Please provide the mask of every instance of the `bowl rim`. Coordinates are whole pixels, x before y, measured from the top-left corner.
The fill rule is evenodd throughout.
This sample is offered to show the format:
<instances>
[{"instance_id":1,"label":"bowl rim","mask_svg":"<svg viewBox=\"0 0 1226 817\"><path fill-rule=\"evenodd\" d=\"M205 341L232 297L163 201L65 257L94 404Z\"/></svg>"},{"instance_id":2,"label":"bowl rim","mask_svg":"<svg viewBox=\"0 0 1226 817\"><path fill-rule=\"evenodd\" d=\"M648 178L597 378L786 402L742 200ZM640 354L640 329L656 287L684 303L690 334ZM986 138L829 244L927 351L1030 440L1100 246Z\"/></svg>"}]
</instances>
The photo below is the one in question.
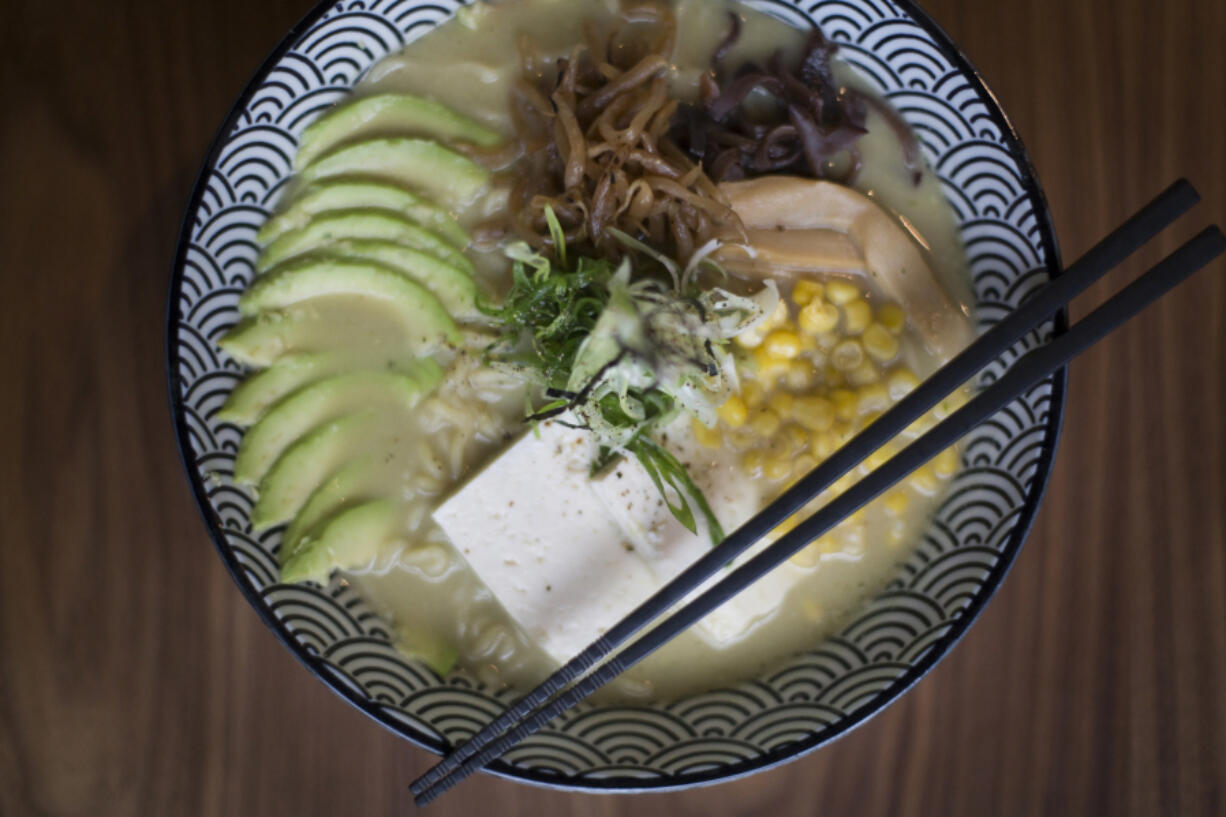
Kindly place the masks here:
<instances>
[{"instance_id":1,"label":"bowl rim","mask_svg":"<svg viewBox=\"0 0 1226 817\"><path fill-rule=\"evenodd\" d=\"M310 673L343 700L392 733L440 757L452 748L448 743L384 715L380 706L340 683L324 669L324 660L312 654L274 614L249 581L226 539L223 526L211 505L203 480L191 458L186 409L179 385L178 325L181 317L179 299L194 220L215 163L247 106L274 67L315 24L337 5L336 0L320 0L285 34L253 74L228 111L209 146L189 194L177 238L167 295L164 348L169 407L180 464L205 527L232 580L263 622ZM549 789L585 793L668 792L732 781L803 758L860 726L898 700L939 663L963 637L998 592L1030 532L1047 489L1063 426L1067 379L1067 366L1050 374L1051 396L1046 430L1036 466L1037 479L1028 492L1009 537L997 561L983 581L983 592L963 609L946 634L932 644L921 659L864 704L814 735L748 759L705 772L687 773L682 781L663 776L654 779L596 778L575 782L544 772L494 761L483 772ZM1000 129L1003 145L1019 169L1021 188L1035 204L1036 224L1050 279L1061 275L1063 268L1050 210L1035 167L1017 131L982 74L943 28L914 0L890 0L929 35L938 51L966 78L971 88L982 98L992 123ZM1063 307L1053 317L1053 337L1068 330L1068 311ZM458 0L461 6L473 0Z\"/></svg>"}]
</instances>

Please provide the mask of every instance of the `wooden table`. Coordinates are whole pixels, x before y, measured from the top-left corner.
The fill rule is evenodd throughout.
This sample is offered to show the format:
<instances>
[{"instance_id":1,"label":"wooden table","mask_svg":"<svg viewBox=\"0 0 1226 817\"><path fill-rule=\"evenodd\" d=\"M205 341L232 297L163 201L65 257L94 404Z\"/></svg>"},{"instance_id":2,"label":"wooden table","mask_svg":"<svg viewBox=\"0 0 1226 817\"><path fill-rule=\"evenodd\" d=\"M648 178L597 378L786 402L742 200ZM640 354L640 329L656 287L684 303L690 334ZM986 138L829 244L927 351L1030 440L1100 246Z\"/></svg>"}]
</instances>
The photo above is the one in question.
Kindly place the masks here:
<instances>
[{"instance_id":1,"label":"wooden table","mask_svg":"<svg viewBox=\"0 0 1226 817\"><path fill-rule=\"evenodd\" d=\"M162 325L174 238L199 160L233 99L276 40L310 5L302 0L172 2L15 0L0 25L0 213L0 263L5 295L0 331L0 426L8 432L0 460L0 815L371 815L411 813L406 784L433 760L356 713L303 670L262 625L227 576L195 511L174 450L163 377ZM1226 802L1226 267L1218 263L1072 367L1063 442L1038 524L1002 592L956 650L910 694L868 724L810 758L737 783L680 794L617 798L552 793L485 777L473 780L431 809L437 815L792 815L1223 814ZM1026 140L1047 190L1066 259L1072 259L1170 180L1187 174L1206 195L1197 220L1226 222L1226 4L1217 0L1033 0L1023 3L929 0L930 10L982 69ZM1147 264L1192 232L1190 225L1143 254Z\"/></svg>"}]
</instances>

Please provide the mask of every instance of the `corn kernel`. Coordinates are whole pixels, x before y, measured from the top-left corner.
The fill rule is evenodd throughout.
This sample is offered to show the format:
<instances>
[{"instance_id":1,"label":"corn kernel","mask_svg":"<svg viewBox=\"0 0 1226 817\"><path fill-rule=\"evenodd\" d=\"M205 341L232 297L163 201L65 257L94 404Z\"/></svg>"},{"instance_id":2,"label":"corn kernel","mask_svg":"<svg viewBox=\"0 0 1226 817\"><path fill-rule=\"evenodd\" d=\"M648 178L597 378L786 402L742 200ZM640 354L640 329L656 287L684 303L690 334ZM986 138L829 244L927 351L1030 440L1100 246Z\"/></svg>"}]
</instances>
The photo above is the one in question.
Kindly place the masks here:
<instances>
[{"instance_id":1,"label":"corn kernel","mask_svg":"<svg viewBox=\"0 0 1226 817\"><path fill-rule=\"evenodd\" d=\"M886 510L891 514L895 516L900 516L906 512L910 502L908 495L903 490L897 490L892 492L885 498L884 503Z\"/></svg>"},{"instance_id":2,"label":"corn kernel","mask_svg":"<svg viewBox=\"0 0 1226 817\"><path fill-rule=\"evenodd\" d=\"M823 372L823 378L828 386L835 387L841 387L846 384L846 379L841 372L829 364Z\"/></svg>"},{"instance_id":3,"label":"corn kernel","mask_svg":"<svg viewBox=\"0 0 1226 817\"><path fill-rule=\"evenodd\" d=\"M792 415L796 421L810 431L828 431L833 424L835 415L835 405L828 399L817 396L807 396L796 398L793 402Z\"/></svg>"},{"instance_id":4,"label":"corn kernel","mask_svg":"<svg viewBox=\"0 0 1226 817\"><path fill-rule=\"evenodd\" d=\"M785 441L789 456L793 455L806 447L809 435L804 429L797 425L793 424L789 424L783 428L780 438Z\"/></svg>"},{"instance_id":5,"label":"corn kernel","mask_svg":"<svg viewBox=\"0 0 1226 817\"><path fill-rule=\"evenodd\" d=\"M831 355L831 364L840 371L846 372L857 368L864 359L863 348L856 340L845 340L835 347Z\"/></svg>"},{"instance_id":6,"label":"corn kernel","mask_svg":"<svg viewBox=\"0 0 1226 817\"><path fill-rule=\"evenodd\" d=\"M729 428L739 428L746 422L748 410L745 401L740 397L733 394L717 411L717 415Z\"/></svg>"},{"instance_id":7,"label":"corn kernel","mask_svg":"<svg viewBox=\"0 0 1226 817\"><path fill-rule=\"evenodd\" d=\"M834 280L827 283L825 287L825 296L832 304L839 305L844 305L856 298L860 297L860 292L857 287L849 282L841 280Z\"/></svg>"},{"instance_id":8,"label":"corn kernel","mask_svg":"<svg viewBox=\"0 0 1226 817\"><path fill-rule=\"evenodd\" d=\"M784 391L777 391L768 398L768 406L783 418L791 415L794 401L794 397L791 393Z\"/></svg>"},{"instance_id":9,"label":"corn kernel","mask_svg":"<svg viewBox=\"0 0 1226 817\"><path fill-rule=\"evenodd\" d=\"M836 417L840 420L849 421L853 420L858 412L858 396L853 392L846 389L835 389L830 396L834 405Z\"/></svg>"},{"instance_id":10,"label":"corn kernel","mask_svg":"<svg viewBox=\"0 0 1226 817\"><path fill-rule=\"evenodd\" d=\"M783 325L788 322L789 316L789 309L784 299L780 298L770 316L767 317L760 326L766 330L772 329Z\"/></svg>"},{"instance_id":11,"label":"corn kernel","mask_svg":"<svg viewBox=\"0 0 1226 817\"><path fill-rule=\"evenodd\" d=\"M884 326L878 323L873 323L863 331L862 342L865 349L872 357L881 362L887 362L897 356L899 349L898 341Z\"/></svg>"},{"instance_id":12,"label":"corn kernel","mask_svg":"<svg viewBox=\"0 0 1226 817\"><path fill-rule=\"evenodd\" d=\"M762 437L771 437L777 432L780 426L780 417L774 412L768 409L755 415L749 423L753 431Z\"/></svg>"},{"instance_id":13,"label":"corn kernel","mask_svg":"<svg viewBox=\"0 0 1226 817\"><path fill-rule=\"evenodd\" d=\"M826 534L815 541L810 547L814 547L820 554L831 554L840 551L840 544L833 534Z\"/></svg>"},{"instance_id":14,"label":"corn kernel","mask_svg":"<svg viewBox=\"0 0 1226 817\"><path fill-rule=\"evenodd\" d=\"M911 392L918 384L918 379L914 373L905 368L899 368L891 372L887 378L887 388L891 400L897 402Z\"/></svg>"},{"instance_id":15,"label":"corn kernel","mask_svg":"<svg viewBox=\"0 0 1226 817\"><path fill-rule=\"evenodd\" d=\"M877 410L869 410L861 415L858 419L857 428L862 429L866 428L874 423L881 416L882 412Z\"/></svg>"},{"instance_id":16,"label":"corn kernel","mask_svg":"<svg viewBox=\"0 0 1226 817\"><path fill-rule=\"evenodd\" d=\"M882 411L890 406L888 391L883 383L874 383L861 388L858 395L858 404L860 412Z\"/></svg>"},{"instance_id":17,"label":"corn kernel","mask_svg":"<svg viewBox=\"0 0 1226 817\"><path fill-rule=\"evenodd\" d=\"M865 300L857 297L842 306L844 331L848 334L860 334L870 325L872 318L871 308Z\"/></svg>"},{"instance_id":18,"label":"corn kernel","mask_svg":"<svg viewBox=\"0 0 1226 817\"><path fill-rule=\"evenodd\" d=\"M742 459L742 467L751 477L755 477L759 475L763 464L763 458L760 451L752 450L745 453Z\"/></svg>"},{"instance_id":19,"label":"corn kernel","mask_svg":"<svg viewBox=\"0 0 1226 817\"><path fill-rule=\"evenodd\" d=\"M871 361L865 360L857 367L847 374L847 381L854 386L865 386L880 381L880 374Z\"/></svg>"},{"instance_id":20,"label":"corn kernel","mask_svg":"<svg viewBox=\"0 0 1226 817\"><path fill-rule=\"evenodd\" d=\"M825 459L840 447L840 441L837 435L829 431L814 433L810 441L810 452L820 461Z\"/></svg>"},{"instance_id":21,"label":"corn kernel","mask_svg":"<svg viewBox=\"0 0 1226 817\"><path fill-rule=\"evenodd\" d=\"M807 454L801 454L792 461L792 468L795 478L798 479L804 476L814 468L816 467L817 463L815 459Z\"/></svg>"},{"instance_id":22,"label":"corn kernel","mask_svg":"<svg viewBox=\"0 0 1226 817\"><path fill-rule=\"evenodd\" d=\"M969 401L969 397L964 387L952 393L933 409L932 414L939 420L943 420L965 405Z\"/></svg>"},{"instance_id":23,"label":"corn kernel","mask_svg":"<svg viewBox=\"0 0 1226 817\"><path fill-rule=\"evenodd\" d=\"M792 360L801 352L801 341L795 332L784 329L775 329L764 339L763 347L768 355L783 360Z\"/></svg>"},{"instance_id":24,"label":"corn kernel","mask_svg":"<svg viewBox=\"0 0 1226 817\"><path fill-rule=\"evenodd\" d=\"M811 362L804 360L794 360L789 364L784 376L784 382L788 387L797 391L802 391L812 388L817 379L818 373Z\"/></svg>"},{"instance_id":25,"label":"corn kernel","mask_svg":"<svg viewBox=\"0 0 1226 817\"><path fill-rule=\"evenodd\" d=\"M751 381L747 381L742 384L741 395L744 402L748 408L757 408L761 407L764 401L764 394L762 388L758 383Z\"/></svg>"},{"instance_id":26,"label":"corn kernel","mask_svg":"<svg viewBox=\"0 0 1226 817\"><path fill-rule=\"evenodd\" d=\"M956 472L960 463L960 457L956 447L951 446L936 455L932 462L932 466L935 474L940 478L947 479L953 476Z\"/></svg>"},{"instance_id":27,"label":"corn kernel","mask_svg":"<svg viewBox=\"0 0 1226 817\"><path fill-rule=\"evenodd\" d=\"M692 419L691 424L694 437L699 443L705 447L715 449L722 447L723 443L723 437L717 429L709 428L696 419Z\"/></svg>"},{"instance_id":28,"label":"corn kernel","mask_svg":"<svg viewBox=\"0 0 1226 817\"><path fill-rule=\"evenodd\" d=\"M810 279L802 279L795 284L792 294L792 301L798 305L803 306L823 296L823 287L821 283Z\"/></svg>"},{"instance_id":29,"label":"corn kernel","mask_svg":"<svg viewBox=\"0 0 1226 817\"><path fill-rule=\"evenodd\" d=\"M791 471L791 463L787 457L769 459L764 466L763 473L766 478L773 481L781 480L789 475Z\"/></svg>"},{"instance_id":30,"label":"corn kernel","mask_svg":"<svg viewBox=\"0 0 1226 817\"><path fill-rule=\"evenodd\" d=\"M753 356L757 366L757 371L759 378L768 382L772 382L781 374L785 372L788 364L787 360L770 353L765 343L753 351Z\"/></svg>"},{"instance_id":31,"label":"corn kernel","mask_svg":"<svg viewBox=\"0 0 1226 817\"><path fill-rule=\"evenodd\" d=\"M924 465L911 474L909 479L909 483L914 490L924 495L931 496L937 492L939 485L935 473L930 465Z\"/></svg>"},{"instance_id":32,"label":"corn kernel","mask_svg":"<svg viewBox=\"0 0 1226 817\"><path fill-rule=\"evenodd\" d=\"M805 332L816 335L832 332L838 324L839 318L839 311L834 305L820 301L814 300L800 310L798 317L798 325Z\"/></svg>"},{"instance_id":33,"label":"corn kernel","mask_svg":"<svg viewBox=\"0 0 1226 817\"><path fill-rule=\"evenodd\" d=\"M901 308L896 304L891 303L881 304L877 311L877 321L883 325L888 330L896 335L901 333L905 326L905 314Z\"/></svg>"},{"instance_id":34,"label":"corn kernel","mask_svg":"<svg viewBox=\"0 0 1226 817\"><path fill-rule=\"evenodd\" d=\"M776 538L781 537L797 527L801 520L801 515L798 513L790 516L771 531Z\"/></svg>"}]
</instances>

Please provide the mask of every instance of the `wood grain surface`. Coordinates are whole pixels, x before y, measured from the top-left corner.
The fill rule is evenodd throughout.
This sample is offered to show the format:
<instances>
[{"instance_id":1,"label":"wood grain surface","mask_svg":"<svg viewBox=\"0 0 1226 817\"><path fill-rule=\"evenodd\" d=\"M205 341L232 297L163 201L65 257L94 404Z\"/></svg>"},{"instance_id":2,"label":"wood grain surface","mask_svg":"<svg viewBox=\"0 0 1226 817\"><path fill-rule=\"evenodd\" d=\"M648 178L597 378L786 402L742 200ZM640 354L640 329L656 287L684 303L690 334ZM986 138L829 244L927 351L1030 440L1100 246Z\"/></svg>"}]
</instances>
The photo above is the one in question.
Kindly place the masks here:
<instances>
[{"instance_id":1,"label":"wood grain surface","mask_svg":"<svg viewBox=\"0 0 1226 817\"><path fill-rule=\"evenodd\" d=\"M175 235L199 161L232 101L280 36L310 7L306 0L176 2L7 0L0 26L0 269L4 307L0 325L0 614L0 815L378 815L411 813L406 786L434 760L358 714L309 675L261 624L226 574L196 513L175 452L163 376L162 323ZM1063 439L1050 488L1029 542L997 598L951 656L898 703L844 739L801 761L734 783L677 794L617 798L553 793L486 777L475 778L428 810L437 815L1222 815L1226 805L1226 267L1219 262L1072 367ZM1226 4L1218 0L1033 0L1010 3L928 0L929 9L983 71L1026 141L1045 185L1066 260L1071 260L1174 177L1189 176L1206 196L1197 217L1128 266L1134 274L1207 221L1226 222ZM1080 315L1106 291L1100 287L1073 311Z\"/></svg>"}]
</instances>

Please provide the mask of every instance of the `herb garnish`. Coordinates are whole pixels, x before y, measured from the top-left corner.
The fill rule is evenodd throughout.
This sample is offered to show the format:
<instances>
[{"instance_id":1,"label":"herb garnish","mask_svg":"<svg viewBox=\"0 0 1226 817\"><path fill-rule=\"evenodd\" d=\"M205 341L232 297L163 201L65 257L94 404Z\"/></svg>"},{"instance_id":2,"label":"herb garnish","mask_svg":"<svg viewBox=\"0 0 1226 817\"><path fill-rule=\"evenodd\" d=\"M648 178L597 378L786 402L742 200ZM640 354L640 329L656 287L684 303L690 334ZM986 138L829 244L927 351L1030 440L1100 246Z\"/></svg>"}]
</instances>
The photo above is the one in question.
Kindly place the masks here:
<instances>
[{"instance_id":1,"label":"herb garnish","mask_svg":"<svg viewBox=\"0 0 1226 817\"><path fill-rule=\"evenodd\" d=\"M725 346L728 339L756 324L773 309L777 294L771 286L751 298L716 289L699 291L663 259L673 286L648 276L631 281L631 260L625 259L615 268L608 260L579 257L568 264L560 227L547 211L555 243L556 262L521 243L509 246L506 253L514 262L511 287L501 306L480 305L484 312L501 323L501 338L487 350L488 359L540 384L547 401L530 413L528 420L541 420L570 412L576 425L592 430L601 448L591 471L596 473L626 453L637 457L674 516L690 531L697 533L696 506L714 543L725 535L707 501L682 464L651 436L683 409L709 425L715 421L715 409L732 393L736 371Z\"/></svg>"}]
</instances>

